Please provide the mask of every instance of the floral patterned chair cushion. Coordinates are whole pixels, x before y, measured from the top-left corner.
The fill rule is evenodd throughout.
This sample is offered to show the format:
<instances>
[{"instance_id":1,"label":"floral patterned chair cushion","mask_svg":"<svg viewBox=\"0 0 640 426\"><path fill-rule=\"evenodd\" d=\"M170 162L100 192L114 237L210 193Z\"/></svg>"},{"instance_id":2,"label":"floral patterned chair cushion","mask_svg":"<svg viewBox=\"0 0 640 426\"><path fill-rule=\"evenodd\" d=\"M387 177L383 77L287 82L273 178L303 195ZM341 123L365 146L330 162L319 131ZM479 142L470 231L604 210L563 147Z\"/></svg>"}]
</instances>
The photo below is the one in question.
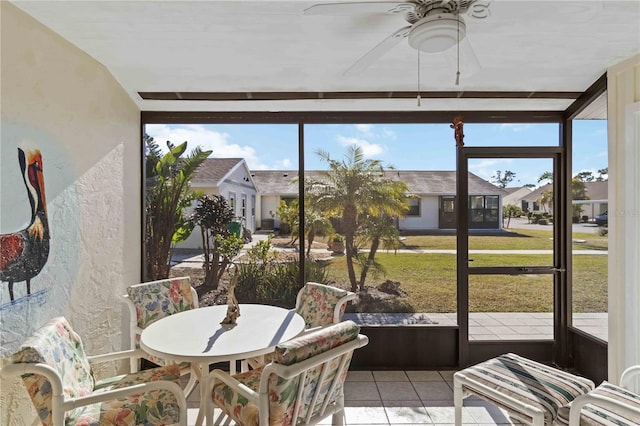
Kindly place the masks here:
<instances>
[{"instance_id":1,"label":"floral patterned chair cushion","mask_svg":"<svg viewBox=\"0 0 640 426\"><path fill-rule=\"evenodd\" d=\"M290 425L297 404L301 404L299 416L304 418L310 410L315 391L319 392L315 405L312 410L314 415L320 410L337 374L338 383L329 399L335 402L342 393L342 384L344 383L353 351L344 354L346 361L341 371L343 357L336 357L306 371L302 401L297 400L300 376L287 379L271 373L268 378L263 376L264 366L232 377L257 393L261 380L268 380L269 410L269 424L273 426L278 425ZM276 346L273 363L285 365L293 365L342 345L357 338L360 329L353 321L346 321L301 336ZM259 425L259 406L223 383L215 385L213 392L213 401L240 425ZM325 365L327 374L320 380L322 370Z\"/></svg>"},{"instance_id":2,"label":"floral patterned chair cushion","mask_svg":"<svg viewBox=\"0 0 640 426\"><path fill-rule=\"evenodd\" d=\"M358 335L360 328L352 321L344 321L327 328L314 331L283 343L277 346L274 355L274 362L285 365L291 365L302 361L355 339Z\"/></svg>"},{"instance_id":3,"label":"floral patterned chair cushion","mask_svg":"<svg viewBox=\"0 0 640 426\"><path fill-rule=\"evenodd\" d=\"M25 341L16 353L12 355L12 363L38 363L45 364L53 368L60 377L64 386L63 392L69 398L83 397L91 394L94 388L94 380L89 362L84 351L83 345L79 335L73 331L67 320L63 317L58 317L51 320ZM28 391L41 419L45 420L50 415L52 407L51 390L51 385L45 377L40 375L24 375L23 380L24 384Z\"/></svg>"},{"instance_id":4,"label":"floral patterned chair cushion","mask_svg":"<svg viewBox=\"0 0 640 426\"><path fill-rule=\"evenodd\" d=\"M135 348L140 348L140 332L150 324L160 319L179 312L197 308L198 304L197 294L191 286L189 276L154 281L130 286L127 290L127 298L135 306L136 322L131 331L134 341ZM146 359L158 365L166 365L170 362L147 353ZM180 365L183 370L188 370L190 364L184 363Z\"/></svg>"},{"instance_id":5,"label":"floral patterned chair cushion","mask_svg":"<svg viewBox=\"0 0 640 426\"><path fill-rule=\"evenodd\" d=\"M92 395L112 389L122 388L134 384L160 380L171 380L177 383L180 375L180 368L174 365L118 377L117 382L110 379L96 383L79 335L73 331L67 320L63 316L52 319L29 338L12 357L12 362L16 364L24 363L45 364L53 369L61 382L64 400ZM177 400L171 392L163 389L76 408L65 413L65 425L140 425L160 425L178 423L180 414ZM48 378L39 374L23 374L22 379L40 418L44 426L53 425L52 414L53 410L52 385Z\"/></svg>"},{"instance_id":6,"label":"floral patterned chair cushion","mask_svg":"<svg viewBox=\"0 0 640 426\"><path fill-rule=\"evenodd\" d=\"M304 318L307 328L329 325L341 321L347 302L355 297L354 293L338 288L326 285L311 282L307 282L300 291L297 297L296 304L296 312ZM339 310L336 316L336 308Z\"/></svg>"},{"instance_id":7,"label":"floral patterned chair cushion","mask_svg":"<svg viewBox=\"0 0 640 426\"><path fill-rule=\"evenodd\" d=\"M129 299L136 307L137 326L143 329L152 323L162 318L166 317L175 313L197 308L198 304L197 297L194 297L189 277L182 277L178 278L166 279L134 285L127 288L127 294Z\"/></svg>"},{"instance_id":8,"label":"floral patterned chair cushion","mask_svg":"<svg viewBox=\"0 0 640 426\"><path fill-rule=\"evenodd\" d=\"M156 425L160 426L179 423L180 409L174 394L165 389L161 389L140 394L135 394L130 396L77 408L67 413L66 425L132 425ZM123 376L115 383L108 386L100 386L96 393L152 381L167 380L179 383L180 369L176 364L167 366L151 369ZM102 385L99 381L96 386Z\"/></svg>"}]
</instances>

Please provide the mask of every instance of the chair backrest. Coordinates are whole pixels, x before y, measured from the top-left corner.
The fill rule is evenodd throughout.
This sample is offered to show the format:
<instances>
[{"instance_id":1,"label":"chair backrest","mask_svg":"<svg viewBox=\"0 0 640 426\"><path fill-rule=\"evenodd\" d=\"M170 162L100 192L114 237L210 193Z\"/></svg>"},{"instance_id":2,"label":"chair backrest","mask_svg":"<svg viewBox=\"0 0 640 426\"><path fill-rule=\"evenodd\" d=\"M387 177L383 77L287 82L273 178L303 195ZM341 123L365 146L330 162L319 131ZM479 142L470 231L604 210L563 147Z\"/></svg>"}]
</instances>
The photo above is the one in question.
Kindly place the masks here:
<instances>
[{"instance_id":1,"label":"chair backrest","mask_svg":"<svg viewBox=\"0 0 640 426\"><path fill-rule=\"evenodd\" d=\"M43 424L48 425L52 424L52 418L53 397L60 392L60 387L65 398L74 398L88 395L92 393L95 381L79 335L73 330L67 320L63 317L57 317L52 319L37 331L23 343L17 352L12 355L12 362L16 364L26 363L35 364L45 364L51 368L49 378L39 374L26 374L22 376L24 384Z\"/></svg>"},{"instance_id":2,"label":"chair backrest","mask_svg":"<svg viewBox=\"0 0 640 426\"><path fill-rule=\"evenodd\" d=\"M355 293L342 289L322 284L311 282L307 282L298 293L296 301L296 312L303 317L307 328L320 327L341 322L348 301L355 299Z\"/></svg>"},{"instance_id":3,"label":"chair backrest","mask_svg":"<svg viewBox=\"0 0 640 426\"><path fill-rule=\"evenodd\" d=\"M343 393L343 386L354 350L367 344L369 338L359 334L360 327L351 321L345 321L303 335L276 346L273 362L265 366L261 377L260 388L260 411L269 410L268 423L272 425L281 425L285 418L291 420L291 424L297 424L298 419L304 419L308 423L315 419L323 418L329 413L341 410L344 404Z\"/></svg>"},{"instance_id":4,"label":"chair backrest","mask_svg":"<svg viewBox=\"0 0 640 426\"><path fill-rule=\"evenodd\" d=\"M175 313L197 308L198 306L198 297L196 291L190 286L190 277L179 277L160 280L133 285L127 288L127 298L131 310L132 324L142 329L146 328L150 324L160 319ZM135 318L135 325L133 322Z\"/></svg>"}]
</instances>

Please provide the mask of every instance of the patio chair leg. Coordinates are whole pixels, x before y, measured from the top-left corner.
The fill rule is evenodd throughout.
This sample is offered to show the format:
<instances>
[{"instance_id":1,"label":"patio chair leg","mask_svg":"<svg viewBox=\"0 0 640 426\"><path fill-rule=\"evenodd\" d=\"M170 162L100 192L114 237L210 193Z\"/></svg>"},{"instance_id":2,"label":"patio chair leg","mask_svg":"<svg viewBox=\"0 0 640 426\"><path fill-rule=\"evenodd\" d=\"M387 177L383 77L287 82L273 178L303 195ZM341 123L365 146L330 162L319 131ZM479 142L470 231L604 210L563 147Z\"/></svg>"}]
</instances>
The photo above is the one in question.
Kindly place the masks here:
<instances>
[{"instance_id":1,"label":"patio chair leg","mask_svg":"<svg viewBox=\"0 0 640 426\"><path fill-rule=\"evenodd\" d=\"M332 425L335 426L343 426L344 424L344 416L345 414L344 409L341 410L333 414L332 419Z\"/></svg>"},{"instance_id":2,"label":"patio chair leg","mask_svg":"<svg viewBox=\"0 0 640 426\"><path fill-rule=\"evenodd\" d=\"M463 395L462 386L454 377L454 408L455 418L454 416L456 426L461 426L462 422L462 417Z\"/></svg>"}]
</instances>

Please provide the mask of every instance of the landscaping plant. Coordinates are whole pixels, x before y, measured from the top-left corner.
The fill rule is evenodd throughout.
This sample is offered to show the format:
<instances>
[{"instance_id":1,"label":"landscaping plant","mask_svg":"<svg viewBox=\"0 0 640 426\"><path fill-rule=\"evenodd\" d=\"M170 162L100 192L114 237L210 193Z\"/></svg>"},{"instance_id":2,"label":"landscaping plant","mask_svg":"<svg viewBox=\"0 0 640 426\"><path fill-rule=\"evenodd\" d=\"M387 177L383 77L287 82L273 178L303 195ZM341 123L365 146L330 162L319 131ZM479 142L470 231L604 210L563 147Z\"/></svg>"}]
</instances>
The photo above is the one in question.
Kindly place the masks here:
<instances>
[{"instance_id":1,"label":"landscaping plant","mask_svg":"<svg viewBox=\"0 0 640 426\"><path fill-rule=\"evenodd\" d=\"M194 148L188 156L182 157L187 148L187 141L175 146L167 141L168 152L162 155L158 145L151 136L145 135L146 158L145 235L144 243L145 251L145 280L154 280L168 278L171 266L170 259L170 252L172 246L188 237L191 233L184 212L200 194L190 190L189 184L199 166L213 151L204 151L199 147Z\"/></svg>"}]
</instances>

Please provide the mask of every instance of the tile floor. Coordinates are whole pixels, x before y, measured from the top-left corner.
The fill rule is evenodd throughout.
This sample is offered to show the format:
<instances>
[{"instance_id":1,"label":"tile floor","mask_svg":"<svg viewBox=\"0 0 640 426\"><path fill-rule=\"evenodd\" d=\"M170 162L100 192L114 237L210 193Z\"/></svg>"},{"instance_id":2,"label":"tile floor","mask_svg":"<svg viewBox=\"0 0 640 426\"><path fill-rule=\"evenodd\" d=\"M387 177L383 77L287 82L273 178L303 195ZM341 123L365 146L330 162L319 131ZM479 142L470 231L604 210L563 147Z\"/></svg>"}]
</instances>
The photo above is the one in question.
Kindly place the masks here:
<instances>
[{"instance_id":1,"label":"tile floor","mask_svg":"<svg viewBox=\"0 0 640 426\"><path fill-rule=\"evenodd\" d=\"M453 391L453 371L350 371L345 384L345 425L352 425L454 425ZM467 425L506 425L521 424L512 420L501 410L492 404L475 397L465 398L463 413L463 423ZM198 388L189 399L189 425L194 425L197 414ZM235 425L229 419L222 416L216 411L216 425ZM328 418L320 425L330 425L332 419Z\"/></svg>"},{"instance_id":2,"label":"tile floor","mask_svg":"<svg viewBox=\"0 0 640 426\"><path fill-rule=\"evenodd\" d=\"M345 384L345 425L453 425L454 419L452 371L350 371ZM470 318L470 340L553 339L552 313L471 313ZM467 425L502 425L519 424L494 405L476 397L465 398L463 412L463 423ZM437 314L427 313L387 319L394 324L407 326L416 325L430 325L439 326L456 324L456 314ZM607 313L590 314L574 314L574 326L597 336L607 341ZM199 391L197 387L189 399L189 426L194 425L198 411ZM223 417L216 411L216 425L235 425L228 419ZM332 419L328 418L322 425L330 425ZM367 319L363 317L358 321L366 324Z\"/></svg>"}]
</instances>

